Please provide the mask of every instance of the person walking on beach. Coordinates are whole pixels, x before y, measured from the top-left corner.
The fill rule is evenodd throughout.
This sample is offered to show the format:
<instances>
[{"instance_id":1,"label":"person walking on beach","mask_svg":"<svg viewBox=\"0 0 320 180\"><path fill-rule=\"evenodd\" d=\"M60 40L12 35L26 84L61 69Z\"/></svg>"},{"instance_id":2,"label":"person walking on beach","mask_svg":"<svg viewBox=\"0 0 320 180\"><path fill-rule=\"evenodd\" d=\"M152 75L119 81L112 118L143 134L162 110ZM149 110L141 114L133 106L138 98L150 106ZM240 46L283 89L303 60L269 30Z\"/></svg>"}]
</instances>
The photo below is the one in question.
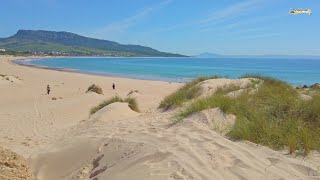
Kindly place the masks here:
<instances>
[{"instance_id":1,"label":"person walking on beach","mask_svg":"<svg viewBox=\"0 0 320 180\"><path fill-rule=\"evenodd\" d=\"M51 94L50 93L50 87L51 86L47 85L47 95Z\"/></svg>"},{"instance_id":2,"label":"person walking on beach","mask_svg":"<svg viewBox=\"0 0 320 180\"><path fill-rule=\"evenodd\" d=\"M112 86L113 90L115 90L115 86L114 82Z\"/></svg>"}]
</instances>

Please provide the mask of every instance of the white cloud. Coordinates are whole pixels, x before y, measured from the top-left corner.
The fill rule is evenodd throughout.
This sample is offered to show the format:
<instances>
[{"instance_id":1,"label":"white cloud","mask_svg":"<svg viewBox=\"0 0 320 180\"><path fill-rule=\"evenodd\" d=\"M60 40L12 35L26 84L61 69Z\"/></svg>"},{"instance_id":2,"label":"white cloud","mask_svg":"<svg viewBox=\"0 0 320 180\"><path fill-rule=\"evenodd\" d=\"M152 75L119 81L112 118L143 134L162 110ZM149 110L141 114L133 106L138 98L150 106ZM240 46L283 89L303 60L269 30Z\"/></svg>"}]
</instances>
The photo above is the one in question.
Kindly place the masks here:
<instances>
[{"instance_id":1,"label":"white cloud","mask_svg":"<svg viewBox=\"0 0 320 180\"><path fill-rule=\"evenodd\" d=\"M275 37L281 36L281 33L265 33L267 34L263 34L251 35L238 37L241 39L251 40L254 39L261 39Z\"/></svg>"},{"instance_id":2,"label":"white cloud","mask_svg":"<svg viewBox=\"0 0 320 180\"><path fill-rule=\"evenodd\" d=\"M288 15L273 15L273 16L255 17L254 18L240 19L238 21L228 24L221 26L217 26L204 28L200 31L205 32L216 30L218 30L217 29L225 31L228 30L237 29L240 27L249 26L253 24L262 23L266 23L264 22L270 21L281 18L286 16Z\"/></svg>"},{"instance_id":3,"label":"white cloud","mask_svg":"<svg viewBox=\"0 0 320 180\"><path fill-rule=\"evenodd\" d=\"M143 21L144 20L151 14L155 11L162 8L167 5L173 2L173 0L167 0L160 3L149 6L146 7L141 10L135 14L131 16L110 24L97 30L95 34L99 35L97 36L108 34L110 35L111 34L119 33L127 31L129 28Z\"/></svg>"},{"instance_id":4,"label":"white cloud","mask_svg":"<svg viewBox=\"0 0 320 180\"><path fill-rule=\"evenodd\" d=\"M264 0L246 0L235 4L233 4L223 8L214 10L214 12L210 14L206 17L196 21L188 23L180 24L176 24L171 26L160 28L159 31L171 31L179 28L190 27L199 27L201 32L204 32L213 30L217 28L216 24L222 23L228 20L231 20L240 16L242 16L251 12L258 9L261 5L263 1ZM236 23L228 25L231 26L237 26L243 24L247 24L251 22L238 22ZM254 21L256 20L251 20Z\"/></svg>"},{"instance_id":5,"label":"white cloud","mask_svg":"<svg viewBox=\"0 0 320 180\"><path fill-rule=\"evenodd\" d=\"M251 11L255 10L260 6L261 0L246 0L226 7L215 11L207 17L203 19L199 22L199 24L204 25L208 25L217 24L225 21L231 19L241 16L241 15L249 13Z\"/></svg>"}]
</instances>

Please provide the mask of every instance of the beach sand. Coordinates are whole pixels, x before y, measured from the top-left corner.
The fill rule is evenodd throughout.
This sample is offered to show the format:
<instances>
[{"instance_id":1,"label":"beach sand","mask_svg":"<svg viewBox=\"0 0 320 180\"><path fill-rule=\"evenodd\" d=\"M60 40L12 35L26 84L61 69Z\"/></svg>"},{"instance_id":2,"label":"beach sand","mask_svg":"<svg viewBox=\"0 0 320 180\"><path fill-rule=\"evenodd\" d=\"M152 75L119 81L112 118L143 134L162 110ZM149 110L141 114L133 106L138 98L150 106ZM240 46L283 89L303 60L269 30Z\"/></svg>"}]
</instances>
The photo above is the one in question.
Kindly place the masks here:
<instances>
[{"instance_id":1,"label":"beach sand","mask_svg":"<svg viewBox=\"0 0 320 180\"><path fill-rule=\"evenodd\" d=\"M163 112L156 107L164 97L183 85L179 83L172 83L90 75L33 68L13 64L12 60L20 57L0 56L0 74L7 75L0 78L0 146L10 149L26 159L31 168L31 172L39 179L51 180L62 179L160 179L253 179L320 179L320 154L315 152L306 157L293 157L282 151L277 151L245 141L235 142L231 141L212 129L209 125L200 121L201 115L191 116L182 123L169 127L174 111ZM137 98L141 113L134 112L129 108L127 103L115 103L105 107L90 117L90 109L106 99L115 95L126 97L131 90L139 90L128 96ZM92 93L84 93L91 84L99 85L104 91L103 95ZM51 87L51 95L46 95L46 85ZM116 83L116 90L112 90L112 83ZM220 113L214 110L214 114Z\"/></svg>"}]
</instances>

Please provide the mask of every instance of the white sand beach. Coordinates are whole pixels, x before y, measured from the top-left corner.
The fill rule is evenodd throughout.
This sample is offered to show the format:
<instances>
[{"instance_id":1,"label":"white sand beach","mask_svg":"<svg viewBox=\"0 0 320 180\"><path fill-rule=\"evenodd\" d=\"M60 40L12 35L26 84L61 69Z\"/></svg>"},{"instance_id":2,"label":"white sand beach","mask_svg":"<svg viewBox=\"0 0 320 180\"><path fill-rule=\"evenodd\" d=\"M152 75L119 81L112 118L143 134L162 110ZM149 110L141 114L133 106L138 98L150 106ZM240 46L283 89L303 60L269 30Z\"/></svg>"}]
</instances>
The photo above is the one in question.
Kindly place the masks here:
<instances>
[{"instance_id":1,"label":"white sand beach","mask_svg":"<svg viewBox=\"0 0 320 180\"><path fill-rule=\"evenodd\" d=\"M312 152L306 157L288 155L286 151L275 151L265 147L244 141L233 142L211 128L209 121L213 118L226 119L233 117L225 117L215 110L208 111L188 117L184 122L169 127L174 111L163 112L157 108L162 99L182 86L182 83L174 83L99 76L26 67L15 64L11 60L23 58L10 56L0 56L0 92L0 146L11 150L26 159L30 167L30 172L39 180L75 179L150 180L159 180L238 179L320 179L320 153ZM125 98L131 90L139 90L129 96L136 97L141 113L131 111L127 103L114 103L105 107L93 115L89 115L90 109L105 100L116 95ZM208 91L215 87L235 82L227 79L221 79L216 81L209 81L204 87L210 86ZM103 90L104 94L84 93L91 84L99 85ZM51 87L51 95L46 95L46 85ZM112 83L116 83L116 90L111 89Z\"/></svg>"}]
</instances>

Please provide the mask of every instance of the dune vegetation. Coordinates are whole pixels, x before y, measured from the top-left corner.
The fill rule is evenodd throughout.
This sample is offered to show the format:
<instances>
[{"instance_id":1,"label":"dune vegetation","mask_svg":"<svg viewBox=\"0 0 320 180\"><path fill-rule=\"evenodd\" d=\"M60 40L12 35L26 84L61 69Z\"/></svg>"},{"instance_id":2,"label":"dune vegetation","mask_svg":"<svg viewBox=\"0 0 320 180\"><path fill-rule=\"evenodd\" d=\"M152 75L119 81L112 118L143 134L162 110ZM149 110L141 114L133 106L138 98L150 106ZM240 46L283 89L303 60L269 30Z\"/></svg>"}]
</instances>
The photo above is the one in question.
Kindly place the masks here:
<instances>
[{"instance_id":1,"label":"dune vegetation","mask_svg":"<svg viewBox=\"0 0 320 180\"><path fill-rule=\"evenodd\" d=\"M314 85L312 86L311 86L307 88L298 88L298 90L301 94L310 95L308 96L316 95L320 95L320 85Z\"/></svg>"},{"instance_id":2,"label":"dune vegetation","mask_svg":"<svg viewBox=\"0 0 320 180\"><path fill-rule=\"evenodd\" d=\"M116 96L113 97L109 99L104 101L98 105L94 107L90 110L90 115L94 114L95 113L104 107L110 104L117 102L125 102L129 104L127 105L131 108L130 109L136 112L140 112L138 105L138 104L135 98L133 98L129 97L124 99L120 97Z\"/></svg>"},{"instance_id":3,"label":"dune vegetation","mask_svg":"<svg viewBox=\"0 0 320 180\"><path fill-rule=\"evenodd\" d=\"M320 86L315 86L313 87L309 88L316 93L320 93Z\"/></svg>"},{"instance_id":4,"label":"dune vegetation","mask_svg":"<svg viewBox=\"0 0 320 180\"><path fill-rule=\"evenodd\" d=\"M98 94L103 94L103 91L101 87L94 84L90 85L92 86L89 86L86 92L86 93L90 92L94 92Z\"/></svg>"},{"instance_id":5,"label":"dune vegetation","mask_svg":"<svg viewBox=\"0 0 320 180\"><path fill-rule=\"evenodd\" d=\"M161 108L165 110L167 110L171 108L175 108L180 107L184 104L183 103L187 101L195 98L199 96L200 94L200 87L196 86L194 86L201 82L209 79L213 79L222 78L218 76L211 76L205 77L206 76L203 77L199 77L190 82L187 83L176 91L176 92L164 98L164 100L162 100L159 106L159 108Z\"/></svg>"},{"instance_id":6,"label":"dune vegetation","mask_svg":"<svg viewBox=\"0 0 320 180\"><path fill-rule=\"evenodd\" d=\"M177 123L193 113L200 112L206 109L219 108L225 113L230 114L234 114L237 118L235 123L231 129L226 135L234 140L246 140L279 150L287 147L290 153L308 154L312 150L320 150L320 94L315 92L310 100L303 100L300 96L299 92L293 87L285 82L273 78L254 75L247 75L242 77L256 78L263 81L259 85L259 80L253 81L249 87L245 89L236 97L228 97L227 93L240 88L235 86L229 86L219 89L212 95L192 101L185 106L175 117ZM164 100L160 106L165 107L169 107L173 105L180 105L195 95L194 90L189 89L193 89L195 84L200 82L201 78L183 87L179 90Z\"/></svg>"},{"instance_id":7,"label":"dune vegetation","mask_svg":"<svg viewBox=\"0 0 320 180\"><path fill-rule=\"evenodd\" d=\"M132 90L126 95L128 96L134 93L141 93L137 90Z\"/></svg>"}]
</instances>

